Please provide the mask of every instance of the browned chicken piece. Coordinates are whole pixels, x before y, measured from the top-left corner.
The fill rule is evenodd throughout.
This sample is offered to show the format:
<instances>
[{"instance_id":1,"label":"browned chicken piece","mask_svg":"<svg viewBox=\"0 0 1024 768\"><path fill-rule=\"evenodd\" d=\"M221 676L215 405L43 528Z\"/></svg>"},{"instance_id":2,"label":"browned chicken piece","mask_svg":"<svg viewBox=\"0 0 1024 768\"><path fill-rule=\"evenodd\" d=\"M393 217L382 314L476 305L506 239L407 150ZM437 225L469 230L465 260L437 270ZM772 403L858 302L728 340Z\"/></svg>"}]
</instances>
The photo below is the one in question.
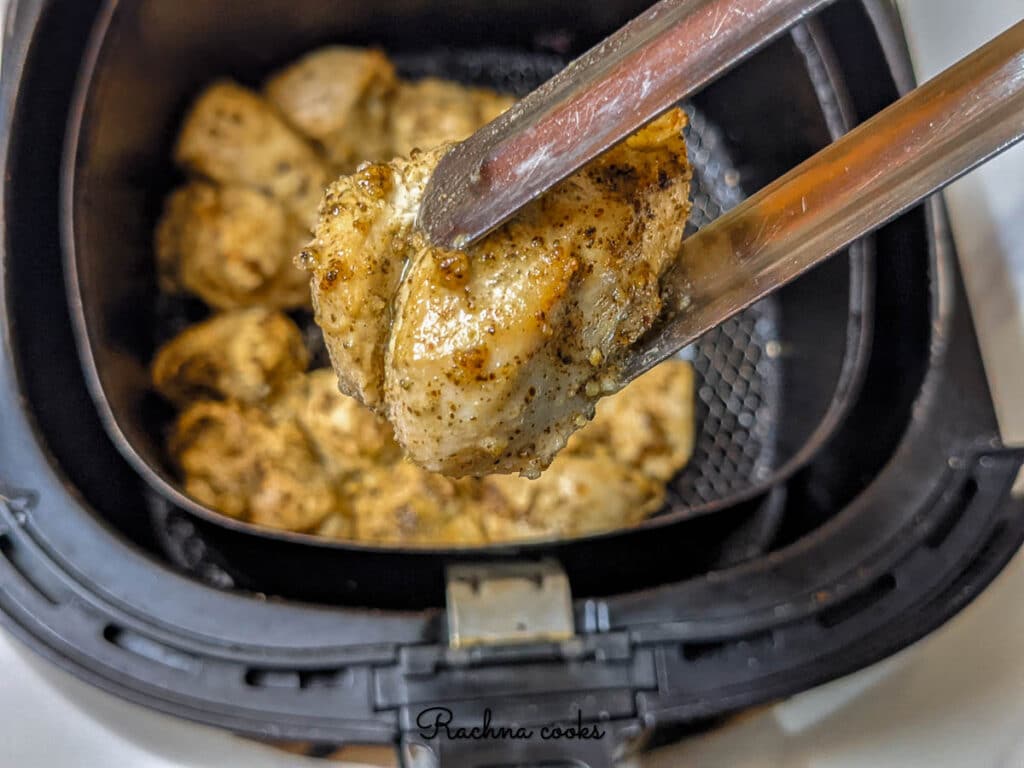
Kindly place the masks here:
<instances>
[{"instance_id":1,"label":"browned chicken piece","mask_svg":"<svg viewBox=\"0 0 1024 768\"><path fill-rule=\"evenodd\" d=\"M344 395L339 391L336 375L329 369L321 369L292 378L270 405L270 411L277 419L292 419L304 430L324 464L332 474L342 478L373 467L385 467L400 461L403 455L401 449L395 441L389 424L353 398Z\"/></svg>"},{"instance_id":2,"label":"browned chicken piece","mask_svg":"<svg viewBox=\"0 0 1024 768\"><path fill-rule=\"evenodd\" d=\"M191 405L179 416L171 442L171 453L183 473L186 492L198 501L231 517L261 525L295 532L312 531L330 515L338 513L341 503L334 485L303 432L295 422L274 420L261 409L232 402L203 401Z\"/></svg>"},{"instance_id":3,"label":"browned chicken piece","mask_svg":"<svg viewBox=\"0 0 1024 768\"><path fill-rule=\"evenodd\" d=\"M678 359L670 359L653 368L621 391L600 401L593 421L571 437L565 450L567 454L586 456L598 451L607 453L621 465L635 468L650 477L665 483L687 464L693 452L695 435L694 412L694 373L691 364ZM559 466L556 458L549 472Z\"/></svg>"},{"instance_id":4,"label":"browned chicken piece","mask_svg":"<svg viewBox=\"0 0 1024 768\"><path fill-rule=\"evenodd\" d=\"M483 534L479 522L482 488L474 481L457 481L430 473L404 460L402 451L393 438L390 425L354 399L339 393L336 376L329 368L295 377L269 405L268 411L276 421L291 421L301 428L316 451L325 470L334 477L350 510L329 515L317 531L319 535L385 543L409 545L469 545L482 543Z\"/></svg>"},{"instance_id":5,"label":"browned chicken piece","mask_svg":"<svg viewBox=\"0 0 1024 768\"><path fill-rule=\"evenodd\" d=\"M317 536L324 538L339 540L351 540L355 538L353 521L350 514L339 512L333 512L324 519L313 532Z\"/></svg>"},{"instance_id":6,"label":"browned chicken piece","mask_svg":"<svg viewBox=\"0 0 1024 768\"><path fill-rule=\"evenodd\" d=\"M400 84L391 109L391 153L390 157L408 157L414 149L429 150L447 142L461 141L494 119L515 103L515 98L488 89L469 87L436 78L427 78L416 82Z\"/></svg>"},{"instance_id":7,"label":"browned chicken piece","mask_svg":"<svg viewBox=\"0 0 1024 768\"><path fill-rule=\"evenodd\" d=\"M490 542L585 535L634 525L659 509L664 502L665 488L663 484L635 469L620 463L607 452L595 452L587 456L559 455L537 481L510 475L492 475L482 482L499 493L507 504L505 510L499 505L482 517L483 527Z\"/></svg>"},{"instance_id":8,"label":"browned chicken piece","mask_svg":"<svg viewBox=\"0 0 1024 768\"><path fill-rule=\"evenodd\" d=\"M501 502L495 494L488 500L480 483L472 480L457 481L427 471L404 460L396 465L367 470L344 485L342 489L352 506L355 538L361 541L399 545L480 545L485 542L481 519L492 513L492 504Z\"/></svg>"},{"instance_id":9,"label":"browned chicken piece","mask_svg":"<svg viewBox=\"0 0 1024 768\"><path fill-rule=\"evenodd\" d=\"M571 437L566 447L539 479L533 480L507 475L491 475L482 481L502 495L508 509L481 518L489 540L496 541L589 534L634 525L660 508L665 500L665 484L686 465L693 451L694 433L693 369L688 362L670 359L623 389L598 403L594 420Z\"/></svg>"},{"instance_id":10,"label":"browned chicken piece","mask_svg":"<svg viewBox=\"0 0 1024 768\"><path fill-rule=\"evenodd\" d=\"M343 390L387 416L411 458L428 469L455 476L517 472L536 478L575 430L588 423L598 398L616 390L615 367L623 352L651 327L661 308L659 279L676 253L687 217L690 172L683 138L684 112L675 109L563 182L464 253L429 246L413 225L425 184L445 147L384 165L372 165L335 183L327 190L314 240L299 260L312 274L314 306Z\"/></svg>"},{"instance_id":11,"label":"browned chicken piece","mask_svg":"<svg viewBox=\"0 0 1024 768\"><path fill-rule=\"evenodd\" d=\"M328 158L342 171L351 172L362 161L385 161L394 156L388 129L390 101L398 83L393 65L381 51L336 46L314 51L273 77L265 87L266 96L296 128L322 145Z\"/></svg>"},{"instance_id":12,"label":"browned chicken piece","mask_svg":"<svg viewBox=\"0 0 1024 768\"><path fill-rule=\"evenodd\" d=\"M677 359L666 361L620 391L598 402L595 419L573 435L565 449L537 481L509 475L488 476L482 482L501 493L509 511L485 516L482 521L489 540L497 541L550 536L582 535L633 525L659 509L665 500L665 484L686 465L692 453L694 437L693 369L689 363Z\"/></svg>"},{"instance_id":13,"label":"browned chicken piece","mask_svg":"<svg viewBox=\"0 0 1024 768\"><path fill-rule=\"evenodd\" d=\"M238 186L219 186L203 181L194 181L175 191L168 199L156 234L156 249L162 289L168 292L187 292L197 296L214 308L223 309L258 306L288 309L306 306L310 303L308 275L294 265L294 256L309 239L308 231L275 200L250 188Z\"/></svg>"},{"instance_id":14,"label":"browned chicken piece","mask_svg":"<svg viewBox=\"0 0 1024 768\"><path fill-rule=\"evenodd\" d=\"M181 407L197 399L234 399L248 404L261 401L308 365L308 356L300 330L286 315L264 308L226 311L190 327L160 349L152 365L152 379L158 392Z\"/></svg>"},{"instance_id":15,"label":"browned chicken piece","mask_svg":"<svg viewBox=\"0 0 1024 768\"><path fill-rule=\"evenodd\" d=\"M392 247L412 230L421 193L437 158L435 153L427 163L397 159L387 165L371 165L329 187L320 210L320 221L312 245L301 253L297 263L312 273L312 297L317 325L321 327L342 391L383 414L384 360L395 298L408 254Z\"/></svg>"},{"instance_id":16,"label":"browned chicken piece","mask_svg":"<svg viewBox=\"0 0 1024 768\"><path fill-rule=\"evenodd\" d=\"M223 184L247 186L276 198L305 226L314 220L318 203L328 180L327 167L313 148L288 125L271 104L256 93L232 82L222 81L213 85L201 94L186 118L176 149L176 161L186 170Z\"/></svg>"}]
</instances>

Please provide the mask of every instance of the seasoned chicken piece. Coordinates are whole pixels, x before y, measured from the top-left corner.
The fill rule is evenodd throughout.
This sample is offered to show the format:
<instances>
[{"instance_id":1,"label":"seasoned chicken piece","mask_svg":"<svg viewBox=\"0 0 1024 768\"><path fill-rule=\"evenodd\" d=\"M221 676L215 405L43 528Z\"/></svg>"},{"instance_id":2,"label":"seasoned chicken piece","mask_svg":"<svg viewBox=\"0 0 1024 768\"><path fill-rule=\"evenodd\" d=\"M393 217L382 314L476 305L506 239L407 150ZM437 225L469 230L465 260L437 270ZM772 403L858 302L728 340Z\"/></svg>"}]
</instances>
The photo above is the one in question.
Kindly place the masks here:
<instances>
[{"instance_id":1,"label":"seasoned chicken piece","mask_svg":"<svg viewBox=\"0 0 1024 768\"><path fill-rule=\"evenodd\" d=\"M416 82L400 84L391 109L391 156L408 157L414 149L429 150L447 142L461 141L494 119L515 103L515 98L488 89L469 87L436 78L427 78Z\"/></svg>"},{"instance_id":2,"label":"seasoned chicken piece","mask_svg":"<svg viewBox=\"0 0 1024 768\"><path fill-rule=\"evenodd\" d=\"M401 460L403 453L395 441L390 425L356 400L341 393L338 388L337 376L327 368L294 377L270 405L270 411L277 419L292 419L304 430L327 468L336 476L348 476L371 467L389 466Z\"/></svg>"},{"instance_id":3,"label":"seasoned chicken piece","mask_svg":"<svg viewBox=\"0 0 1024 768\"><path fill-rule=\"evenodd\" d=\"M341 540L355 539L353 531L354 529L353 521L350 514L341 512L333 512L326 517L313 532L317 536L330 539Z\"/></svg>"},{"instance_id":4,"label":"seasoned chicken piece","mask_svg":"<svg viewBox=\"0 0 1024 768\"><path fill-rule=\"evenodd\" d=\"M357 540L402 545L471 545L483 543L485 539L480 519L492 513L494 504L501 504L497 495L489 495L476 480L457 481L428 472L404 460L395 466L366 470L343 487L352 504L355 536Z\"/></svg>"},{"instance_id":5,"label":"seasoned chicken piece","mask_svg":"<svg viewBox=\"0 0 1024 768\"><path fill-rule=\"evenodd\" d=\"M255 403L265 398L290 378L308 366L308 355L299 329L286 315L263 308L227 311L190 327L159 350L152 365L152 379L158 391L177 405L183 406L196 399L234 399L247 403Z\"/></svg>"},{"instance_id":6,"label":"seasoned chicken piece","mask_svg":"<svg viewBox=\"0 0 1024 768\"><path fill-rule=\"evenodd\" d=\"M660 364L617 393L598 402L594 420L570 438L564 453L583 456L605 452L622 465L634 468L655 479L665 483L687 464L693 452L695 435L694 412L694 374L691 364L678 359L671 359ZM559 465L557 460L547 472L553 471Z\"/></svg>"},{"instance_id":7,"label":"seasoned chicken piece","mask_svg":"<svg viewBox=\"0 0 1024 768\"><path fill-rule=\"evenodd\" d=\"M241 186L220 186L197 180L177 190L168 199L156 234L156 251L162 287L167 292L187 292L196 295L216 309L262 306L277 308L298 308L309 304L309 277L294 265L294 256L309 239L308 230L297 222L277 201L257 191Z\"/></svg>"},{"instance_id":8,"label":"seasoned chicken piece","mask_svg":"<svg viewBox=\"0 0 1024 768\"><path fill-rule=\"evenodd\" d=\"M607 453L595 453L589 456L559 455L539 479L533 480L511 475L494 475L482 480L485 486L497 491L508 505L504 510L498 505L481 519L489 541L505 541L583 535L634 525L661 507L665 497L664 485L635 469L621 464Z\"/></svg>"},{"instance_id":9,"label":"seasoned chicken piece","mask_svg":"<svg viewBox=\"0 0 1024 768\"><path fill-rule=\"evenodd\" d=\"M659 279L676 254L688 212L689 169L683 136L684 112L675 109L563 182L464 253L430 246L413 226L424 186L445 147L385 165L372 165L331 185L326 194L314 240L299 262L312 273L314 306L343 389L387 416L411 458L428 469L455 476L516 472L536 477L563 446L571 433L588 422L598 398L617 389L614 369L622 353L651 327L661 308Z\"/></svg>"},{"instance_id":10,"label":"seasoned chicken piece","mask_svg":"<svg viewBox=\"0 0 1024 768\"><path fill-rule=\"evenodd\" d=\"M623 389L598 403L595 419L572 436L567 446L537 481L508 475L491 475L482 482L502 495L508 511L497 510L481 518L489 540L496 541L587 534L634 525L660 508L665 500L665 485L690 459L694 438L693 369L687 362L670 359Z\"/></svg>"},{"instance_id":11,"label":"seasoned chicken piece","mask_svg":"<svg viewBox=\"0 0 1024 768\"><path fill-rule=\"evenodd\" d=\"M478 518L485 510L483 490L477 481L457 481L430 473L404 460L402 451L394 440L390 426L357 401L339 393L336 376L328 368L295 377L269 405L268 412L274 421L296 423L306 435L326 470L341 484L342 494L351 510L334 514L325 519L318 532L336 538L351 536L358 540L404 544L432 544L445 545L481 543L483 534ZM496 494L488 494L496 502Z\"/></svg>"},{"instance_id":12,"label":"seasoned chicken piece","mask_svg":"<svg viewBox=\"0 0 1024 768\"><path fill-rule=\"evenodd\" d=\"M261 525L297 532L312 530L332 514L338 514L341 503L332 480L324 469L302 430L292 421L276 421L260 409L233 402L202 401L192 405L179 416L170 445L172 455L182 470L186 492L198 501L229 516Z\"/></svg>"},{"instance_id":13,"label":"seasoned chicken piece","mask_svg":"<svg viewBox=\"0 0 1024 768\"><path fill-rule=\"evenodd\" d=\"M384 161L394 157L388 127L390 100L398 82L393 65L381 51L336 46L313 52L273 77L264 88L267 97L295 127L321 144L330 160L342 171L350 172L362 161Z\"/></svg>"},{"instance_id":14,"label":"seasoned chicken piece","mask_svg":"<svg viewBox=\"0 0 1024 768\"><path fill-rule=\"evenodd\" d=\"M287 124L270 104L259 95L239 85L225 81L214 84L201 94L186 118L176 149L176 160L184 169L223 184L243 185L267 194L278 200L305 226L314 220L318 203L328 180L327 168L314 149Z\"/></svg>"},{"instance_id":15,"label":"seasoned chicken piece","mask_svg":"<svg viewBox=\"0 0 1024 768\"><path fill-rule=\"evenodd\" d=\"M312 272L312 297L317 325L321 327L342 391L383 414L384 359L395 298L407 259L406 240L414 224L419 198L440 153L436 152L411 161L398 159L386 165L372 165L329 186L320 210L320 220L313 243L299 255L298 264Z\"/></svg>"}]
</instances>

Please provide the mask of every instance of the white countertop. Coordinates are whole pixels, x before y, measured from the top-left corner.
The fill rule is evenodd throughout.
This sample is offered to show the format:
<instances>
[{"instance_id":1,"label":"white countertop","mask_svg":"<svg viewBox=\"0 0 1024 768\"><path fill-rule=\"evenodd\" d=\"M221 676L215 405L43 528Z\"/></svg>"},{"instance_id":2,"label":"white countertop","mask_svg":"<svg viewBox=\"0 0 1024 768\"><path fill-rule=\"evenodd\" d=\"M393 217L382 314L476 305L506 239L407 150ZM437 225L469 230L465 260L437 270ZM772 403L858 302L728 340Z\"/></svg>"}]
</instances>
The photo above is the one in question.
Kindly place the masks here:
<instances>
[{"instance_id":1,"label":"white countertop","mask_svg":"<svg viewBox=\"0 0 1024 768\"><path fill-rule=\"evenodd\" d=\"M643 762L653 768L687 765L719 768L1024 768L1024 607L1024 558L1018 556L991 588L942 630L886 662L746 718L715 734L664 750ZM274 768L325 765L321 762L285 755L214 730L178 721L126 703L95 690L43 662L6 635L0 638L0 768L28 768L33 766L91 768ZM1024 146L1020 146L955 184L947 193L954 228L1006 443L1024 443L1024 319L1019 308L1024 306ZM1024 0L900 0L920 79L926 79L1024 16Z\"/></svg>"}]
</instances>

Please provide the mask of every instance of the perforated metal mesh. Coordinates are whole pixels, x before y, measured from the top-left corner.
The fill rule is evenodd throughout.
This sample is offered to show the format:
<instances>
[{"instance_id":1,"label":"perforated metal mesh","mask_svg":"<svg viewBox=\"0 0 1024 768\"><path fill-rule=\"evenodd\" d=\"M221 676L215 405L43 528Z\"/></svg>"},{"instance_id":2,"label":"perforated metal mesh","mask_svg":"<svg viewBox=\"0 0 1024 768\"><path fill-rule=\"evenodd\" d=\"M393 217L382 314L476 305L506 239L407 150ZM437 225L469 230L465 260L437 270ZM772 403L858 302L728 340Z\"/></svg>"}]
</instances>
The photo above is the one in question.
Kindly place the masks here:
<instances>
[{"instance_id":1,"label":"perforated metal mesh","mask_svg":"<svg viewBox=\"0 0 1024 768\"><path fill-rule=\"evenodd\" d=\"M776 360L778 343L775 300L767 298L711 331L681 355L693 363L697 375L696 438L694 454L688 466L670 485L670 508L695 507L731 496L766 478L774 466L776 421L778 411L780 366ZM691 196L694 203L686 233L695 232L743 199L740 173L731 162L718 129L691 105L685 106L691 122L687 132L687 144L694 175Z\"/></svg>"},{"instance_id":2,"label":"perforated metal mesh","mask_svg":"<svg viewBox=\"0 0 1024 768\"><path fill-rule=\"evenodd\" d=\"M437 77L466 84L492 88L501 92L524 96L563 69L566 62L562 57L550 54L524 52L515 50L491 48L474 51L466 51L441 49L415 53L400 53L391 56L400 75L410 79Z\"/></svg>"}]
</instances>

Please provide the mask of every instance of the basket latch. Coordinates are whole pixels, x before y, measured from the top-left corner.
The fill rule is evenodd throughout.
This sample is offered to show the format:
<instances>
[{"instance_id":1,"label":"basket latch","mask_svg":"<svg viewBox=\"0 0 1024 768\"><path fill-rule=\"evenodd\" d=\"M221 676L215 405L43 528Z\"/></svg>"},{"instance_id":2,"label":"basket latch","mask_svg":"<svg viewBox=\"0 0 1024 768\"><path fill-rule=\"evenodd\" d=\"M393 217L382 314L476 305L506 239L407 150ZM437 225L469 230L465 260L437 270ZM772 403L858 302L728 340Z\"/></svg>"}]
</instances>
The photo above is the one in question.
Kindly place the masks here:
<instances>
[{"instance_id":1,"label":"basket latch","mask_svg":"<svg viewBox=\"0 0 1024 768\"><path fill-rule=\"evenodd\" d=\"M550 560L536 562L523 562L456 565L448 567L446 596L450 647L457 648L482 645L560 641L574 636L573 608L568 578L558 563Z\"/></svg>"}]
</instances>

